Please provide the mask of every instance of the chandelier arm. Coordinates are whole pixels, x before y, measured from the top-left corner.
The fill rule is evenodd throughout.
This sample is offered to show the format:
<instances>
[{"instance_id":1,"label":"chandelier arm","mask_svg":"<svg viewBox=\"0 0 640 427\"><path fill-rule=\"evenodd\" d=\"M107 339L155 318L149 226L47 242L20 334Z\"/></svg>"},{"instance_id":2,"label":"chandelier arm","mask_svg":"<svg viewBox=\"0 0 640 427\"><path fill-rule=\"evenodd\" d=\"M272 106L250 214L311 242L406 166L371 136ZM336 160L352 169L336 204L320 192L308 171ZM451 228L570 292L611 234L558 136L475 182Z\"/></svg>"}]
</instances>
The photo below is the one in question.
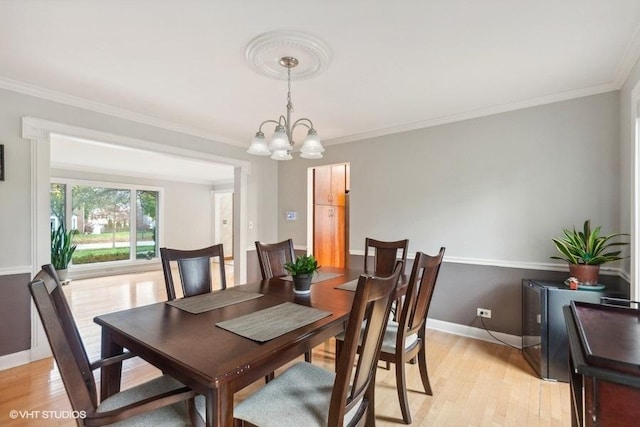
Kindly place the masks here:
<instances>
[{"instance_id":1,"label":"chandelier arm","mask_svg":"<svg viewBox=\"0 0 640 427\"><path fill-rule=\"evenodd\" d=\"M313 124L311 120L306 118L300 118L294 122L291 128L291 133L298 126L303 126L307 128L308 129L313 129ZM307 125L306 121L307 122L309 123Z\"/></svg>"},{"instance_id":2,"label":"chandelier arm","mask_svg":"<svg viewBox=\"0 0 640 427\"><path fill-rule=\"evenodd\" d=\"M281 124L277 121L273 120L267 120L263 122L262 122L259 127L259 132L262 132L262 126L268 123L275 123L277 125Z\"/></svg>"}]
</instances>

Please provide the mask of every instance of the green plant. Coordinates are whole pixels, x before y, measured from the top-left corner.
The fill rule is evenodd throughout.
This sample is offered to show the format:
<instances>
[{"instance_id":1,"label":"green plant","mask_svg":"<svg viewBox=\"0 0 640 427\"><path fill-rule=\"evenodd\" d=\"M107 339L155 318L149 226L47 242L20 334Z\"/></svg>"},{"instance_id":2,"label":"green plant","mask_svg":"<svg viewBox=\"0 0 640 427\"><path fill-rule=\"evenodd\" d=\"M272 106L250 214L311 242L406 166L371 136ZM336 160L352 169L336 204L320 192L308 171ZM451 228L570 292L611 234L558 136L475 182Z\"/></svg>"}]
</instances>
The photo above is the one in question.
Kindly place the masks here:
<instances>
[{"instance_id":1,"label":"green plant","mask_svg":"<svg viewBox=\"0 0 640 427\"><path fill-rule=\"evenodd\" d=\"M284 268L293 276L304 274L311 274L317 271L320 267L317 262L317 261L313 255L308 255L304 254L306 255L299 256L292 262L288 262L284 264Z\"/></svg>"},{"instance_id":2,"label":"green plant","mask_svg":"<svg viewBox=\"0 0 640 427\"><path fill-rule=\"evenodd\" d=\"M51 263L56 270L66 269L71 261L72 255L76 249L77 245L71 243L73 234L73 230L67 232L63 223L61 223L57 228L51 230Z\"/></svg>"},{"instance_id":3,"label":"green plant","mask_svg":"<svg viewBox=\"0 0 640 427\"><path fill-rule=\"evenodd\" d=\"M619 233L601 236L600 235L601 226L591 229L590 220L585 220L583 227L583 231L576 231L575 227L572 231L563 228L564 238L552 239L562 256L552 256L551 259L558 259L566 261L571 264L599 265L610 262L622 259L620 250L612 250L613 247L628 245L628 242L609 242L614 238L620 236L628 236L628 234Z\"/></svg>"}]
</instances>

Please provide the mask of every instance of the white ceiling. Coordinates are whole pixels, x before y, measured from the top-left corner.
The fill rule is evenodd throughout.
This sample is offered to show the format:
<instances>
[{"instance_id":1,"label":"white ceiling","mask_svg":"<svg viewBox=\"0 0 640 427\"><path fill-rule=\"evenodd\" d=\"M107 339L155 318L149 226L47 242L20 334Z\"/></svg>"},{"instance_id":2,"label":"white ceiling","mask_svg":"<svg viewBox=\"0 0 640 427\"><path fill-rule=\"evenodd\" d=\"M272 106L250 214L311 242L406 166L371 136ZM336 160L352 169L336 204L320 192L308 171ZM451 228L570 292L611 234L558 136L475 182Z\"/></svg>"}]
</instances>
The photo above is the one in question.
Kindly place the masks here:
<instances>
[{"instance_id":1,"label":"white ceiling","mask_svg":"<svg viewBox=\"0 0 640 427\"><path fill-rule=\"evenodd\" d=\"M310 117L326 145L592 94L618 89L640 54L640 0L485 0L327 1L115 0L108 1L86 0L49 1L0 0L0 87L14 89L246 147L261 122L285 114L286 82L270 79L251 69L244 59L245 46L256 36L272 30L301 30L322 39L332 49L332 61L324 72L307 80L293 81L294 118Z\"/></svg>"}]
</instances>

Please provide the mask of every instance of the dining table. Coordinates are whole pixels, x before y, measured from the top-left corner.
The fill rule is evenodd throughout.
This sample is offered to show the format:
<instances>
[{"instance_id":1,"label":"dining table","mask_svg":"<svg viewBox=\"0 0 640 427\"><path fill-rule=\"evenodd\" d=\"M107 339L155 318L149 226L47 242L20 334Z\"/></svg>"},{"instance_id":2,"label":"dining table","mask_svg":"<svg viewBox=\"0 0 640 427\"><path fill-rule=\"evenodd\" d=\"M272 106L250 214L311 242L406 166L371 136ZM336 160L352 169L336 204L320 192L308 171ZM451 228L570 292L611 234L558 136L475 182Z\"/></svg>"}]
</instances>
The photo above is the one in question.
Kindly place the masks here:
<instances>
[{"instance_id":1,"label":"dining table","mask_svg":"<svg viewBox=\"0 0 640 427\"><path fill-rule=\"evenodd\" d=\"M355 287L362 270L323 267L307 295L295 294L290 278L273 278L235 286L205 295L152 304L98 316L93 319L102 329L101 356L108 357L122 354L125 348L167 374L172 376L205 397L206 426L233 426L234 393L267 375L320 344L344 331L352 305ZM120 390L122 362L101 368L101 399L107 398ZM279 326L299 318L308 323L283 332ZM245 329L258 334L251 338L241 335ZM225 296L228 304L218 302ZM287 319L277 317L279 312Z\"/></svg>"}]
</instances>

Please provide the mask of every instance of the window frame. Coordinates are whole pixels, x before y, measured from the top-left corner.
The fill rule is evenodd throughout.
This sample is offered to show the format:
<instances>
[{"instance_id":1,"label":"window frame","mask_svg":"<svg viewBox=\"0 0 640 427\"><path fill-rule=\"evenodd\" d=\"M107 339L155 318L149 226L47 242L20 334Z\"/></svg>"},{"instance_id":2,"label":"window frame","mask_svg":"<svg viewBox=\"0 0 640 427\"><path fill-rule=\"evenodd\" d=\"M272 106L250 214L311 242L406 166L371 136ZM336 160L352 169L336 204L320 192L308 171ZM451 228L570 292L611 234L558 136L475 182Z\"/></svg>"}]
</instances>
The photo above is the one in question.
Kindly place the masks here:
<instances>
[{"instance_id":1,"label":"window frame","mask_svg":"<svg viewBox=\"0 0 640 427\"><path fill-rule=\"evenodd\" d=\"M136 250L131 250L129 254L129 259L85 264L70 264L70 270L77 271L109 270L115 268L127 266L141 265L150 263L157 264L159 261L159 249L164 238L164 187L153 186L149 185L118 182L116 181L99 181L87 179L67 178L61 178L53 176L50 179L50 186L53 184L65 185L65 225L67 229L71 229L72 206L72 186L76 185L96 187L111 189L121 189L129 191L130 204L129 221L129 240L130 248L135 248L137 244L136 225L137 201L137 191L143 191L158 192L156 228L156 246L158 250L155 256L150 259L140 259L136 257Z\"/></svg>"}]
</instances>

